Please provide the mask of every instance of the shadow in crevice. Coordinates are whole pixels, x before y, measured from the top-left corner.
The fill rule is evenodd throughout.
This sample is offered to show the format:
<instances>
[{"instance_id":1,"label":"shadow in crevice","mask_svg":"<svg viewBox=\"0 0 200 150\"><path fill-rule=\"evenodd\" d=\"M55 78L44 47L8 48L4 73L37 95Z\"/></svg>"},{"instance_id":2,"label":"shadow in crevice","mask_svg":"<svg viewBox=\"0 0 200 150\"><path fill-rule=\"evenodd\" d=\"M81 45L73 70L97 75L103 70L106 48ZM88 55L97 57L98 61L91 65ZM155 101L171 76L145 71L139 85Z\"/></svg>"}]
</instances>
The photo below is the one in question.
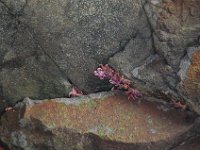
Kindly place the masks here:
<instances>
[{"instance_id":1,"label":"shadow in crevice","mask_svg":"<svg viewBox=\"0 0 200 150\"><path fill-rule=\"evenodd\" d=\"M2 141L0 139L0 149L2 146L3 150L10 150L7 144L6 144Z\"/></svg>"}]
</instances>

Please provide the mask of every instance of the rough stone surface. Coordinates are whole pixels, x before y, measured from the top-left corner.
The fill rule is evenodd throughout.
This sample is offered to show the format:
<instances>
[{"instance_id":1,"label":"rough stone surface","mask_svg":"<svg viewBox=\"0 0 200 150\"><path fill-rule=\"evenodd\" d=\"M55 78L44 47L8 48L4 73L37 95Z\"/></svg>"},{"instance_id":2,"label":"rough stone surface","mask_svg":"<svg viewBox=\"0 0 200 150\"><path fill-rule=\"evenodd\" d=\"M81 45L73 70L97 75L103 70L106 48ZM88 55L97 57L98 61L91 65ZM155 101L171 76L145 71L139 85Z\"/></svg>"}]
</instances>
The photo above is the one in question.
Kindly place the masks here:
<instances>
[{"instance_id":1,"label":"rough stone surface","mask_svg":"<svg viewBox=\"0 0 200 150\"><path fill-rule=\"evenodd\" d=\"M182 92L188 98L188 102L192 109L200 114L200 105L199 101L200 91L200 58L200 47L195 47L197 48L192 47L194 48L190 48L187 50L187 54L184 58L181 63L181 66L185 66L179 71L179 74L182 79L181 84L180 82L179 87Z\"/></svg>"},{"instance_id":2,"label":"rough stone surface","mask_svg":"<svg viewBox=\"0 0 200 150\"><path fill-rule=\"evenodd\" d=\"M141 91L144 96L169 101L185 101L190 110L200 114L200 60L200 0L117 0L111 1L103 0L0 0L0 114L8 106L12 105L26 97L37 99L64 97L74 84L85 93L95 92L110 89L109 84L94 77L93 72L99 64L106 63L133 81L135 87ZM25 101L18 104L15 112L8 112L3 115L0 137L4 141L11 147L30 149L63 149L92 150L109 150L118 149L122 150L137 149L189 149L189 145L200 150L196 143L199 139L199 124L185 121L188 113L175 111L160 103L155 102L151 103L142 101L134 103L126 101L124 97L116 97L102 98L102 94L75 99L59 99L39 101Z\"/></svg>"},{"instance_id":3,"label":"rough stone surface","mask_svg":"<svg viewBox=\"0 0 200 150\"><path fill-rule=\"evenodd\" d=\"M83 90L87 92L97 91L101 89L101 84L94 83L98 80L93 76L93 72L100 63L106 63L108 58L119 51L123 45L123 43L130 39L133 35L140 22L137 20L142 19L145 21L142 10L142 2L139 0L134 1L126 0L122 2L121 0L113 1L104 1L106 0L95 1L91 0L87 1L84 0L78 1L71 0L49 1L36 0L38 1L29 1L24 10L25 16L19 19L33 28L35 37L38 41L38 43L63 71L70 80L73 83Z\"/></svg>"},{"instance_id":4,"label":"rough stone surface","mask_svg":"<svg viewBox=\"0 0 200 150\"><path fill-rule=\"evenodd\" d=\"M48 70L52 70L55 74L63 74L63 78L86 92L92 92L102 90L110 87L104 83L103 84L93 76L94 69L101 63L106 63L111 56L122 50L128 42L135 38L136 33L138 44L133 41L128 51L130 51L134 45L137 47L137 54L139 54L139 49L143 44L143 39L147 38L147 44L142 48L148 57L151 47L150 37L150 31L143 8L143 1L139 0L133 1L127 0L123 1L108 1L102 0L98 1L88 0L90 1L58 0L54 1L42 0L0 0L0 15L1 19L0 28L1 35L0 46L0 55L1 61L0 65L1 69L0 74L3 74L2 80L7 80L0 84L5 99L11 99L17 102L21 97L30 96L38 98L45 96L50 97L45 93L37 93L38 88L36 88L30 93L26 92L27 86L36 80L38 81L30 86L42 86L47 89L48 83L44 84L43 79L39 81L36 78L40 79L47 74L45 70L39 73L35 77L30 77L29 74L34 74L34 70L29 70L25 71L21 66L28 68L37 64L39 68L46 64L46 62L39 64L35 58L37 54L46 58L48 63L52 64ZM17 80L16 74L30 80L31 81L23 81L26 86L23 90L19 84L12 86ZM56 77L51 86L57 86L56 83L60 81ZM27 65L26 61L28 58L32 60ZM62 91L55 96L63 96ZM52 87L46 93L52 93ZM138 60L139 63L144 57L142 56ZM12 87L9 92L6 86ZM16 96L11 95L15 91ZM46 78L51 78L51 76Z\"/></svg>"},{"instance_id":5,"label":"rough stone surface","mask_svg":"<svg viewBox=\"0 0 200 150\"><path fill-rule=\"evenodd\" d=\"M146 30L140 32L148 33L142 41L138 42L137 37L124 47L124 51L117 54L110 58L109 62L114 68L133 80L135 82L135 86L139 88L144 94L152 95L156 97L168 100L172 99L177 100L182 100L188 102L191 108L192 109L199 113L200 108L199 106L200 102L198 97L199 89L199 81L196 74L195 83L190 80L185 81L184 78L188 72L194 71L194 69L187 70L192 62L196 61L191 58L186 61L185 60L188 54L188 49L198 49L199 44L200 25L200 2L196 0L187 1L189 0L147 0L143 6L148 25L146 27L151 30L149 34ZM183 84L183 82L188 85L185 89ZM135 45L131 43L138 43Z\"/></svg>"},{"instance_id":6,"label":"rough stone surface","mask_svg":"<svg viewBox=\"0 0 200 150\"><path fill-rule=\"evenodd\" d=\"M93 76L93 72L99 63L109 63L113 68L126 76L134 82L134 86L142 91L143 95L148 95L166 100L178 100L185 101L190 107L190 109L200 114L199 87L199 68L198 53L200 42L200 0L117 0L113 1L101 0L4 0L0 0L0 113L7 105L12 105L27 96L36 99L63 97L70 89L72 84L78 87L86 93L100 91L109 89L110 87L106 82L102 82ZM189 49L195 49L195 53L191 52Z\"/></svg>"},{"instance_id":7,"label":"rough stone surface","mask_svg":"<svg viewBox=\"0 0 200 150\"><path fill-rule=\"evenodd\" d=\"M147 13L150 19L150 22L152 26L154 33L153 32L156 52L163 56L167 63L172 66L175 70L178 69L181 60L185 53L186 48L190 45L194 45L199 44L198 38L200 30L200 19L199 21L200 14L199 10L200 8L200 4L198 0L190 0L192 1L184 0L172 0L158 1L158 3L152 3L152 0L150 0L145 4L146 11L152 13Z\"/></svg>"},{"instance_id":8,"label":"rough stone surface","mask_svg":"<svg viewBox=\"0 0 200 150\"><path fill-rule=\"evenodd\" d=\"M135 148L139 150L150 149L154 150L159 149L170 149L174 147L178 147L180 143L196 137L200 134L199 126L199 121L195 121L195 117L191 114L183 111L176 110L165 103L155 102L150 102L142 100L133 102L132 101L128 101L126 97L109 93L100 93L86 96L79 98L73 98L69 99L65 98L46 100L32 100L27 98L22 102L17 104L14 108L15 111L6 112L1 119L0 134L1 140L7 144L11 148L37 150L45 149L88 150L131 150Z\"/></svg>"}]
</instances>

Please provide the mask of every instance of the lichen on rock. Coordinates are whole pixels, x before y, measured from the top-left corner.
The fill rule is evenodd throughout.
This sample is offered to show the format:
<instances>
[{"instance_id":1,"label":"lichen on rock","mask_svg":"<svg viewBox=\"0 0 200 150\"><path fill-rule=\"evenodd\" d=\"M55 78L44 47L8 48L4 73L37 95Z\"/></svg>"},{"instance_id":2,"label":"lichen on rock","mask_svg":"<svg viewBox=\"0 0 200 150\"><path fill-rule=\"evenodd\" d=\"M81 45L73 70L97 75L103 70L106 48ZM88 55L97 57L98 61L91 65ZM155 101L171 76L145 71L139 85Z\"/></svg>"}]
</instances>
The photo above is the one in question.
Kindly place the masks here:
<instances>
[{"instance_id":1,"label":"lichen on rock","mask_svg":"<svg viewBox=\"0 0 200 150\"><path fill-rule=\"evenodd\" d=\"M105 92L76 98L33 100L26 98L23 102L19 103L14 107L15 111L13 112L6 112L1 119L0 134L1 140L8 144L10 148L17 147L24 149L40 149L44 148L49 149L64 149L68 150L74 148L78 150L85 150L103 147L103 149L116 148L116 143L118 149L126 149L128 150L137 147L141 150L148 147L151 149L161 149L165 147L169 148L172 147L181 141L199 133L193 130L199 127L199 122L194 120L197 118L189 113L178 111L163 103L158 102L138 101L133 102L128 100L123 96ZM190 116L190 120L186 119ZM118 144L123 142L123 145Z\"/></svg>"}]
</instances>

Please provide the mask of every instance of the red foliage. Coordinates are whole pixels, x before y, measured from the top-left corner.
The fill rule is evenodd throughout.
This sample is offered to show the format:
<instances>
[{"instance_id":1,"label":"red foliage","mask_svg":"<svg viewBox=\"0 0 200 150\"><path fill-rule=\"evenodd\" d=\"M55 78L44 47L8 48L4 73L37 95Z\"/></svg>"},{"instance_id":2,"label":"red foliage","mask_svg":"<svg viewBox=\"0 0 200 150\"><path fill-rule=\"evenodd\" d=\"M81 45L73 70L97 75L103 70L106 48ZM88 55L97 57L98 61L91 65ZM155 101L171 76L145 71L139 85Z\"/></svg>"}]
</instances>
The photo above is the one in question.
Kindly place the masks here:
<instances>
[{"instance_id":1,"label":"red foliage","mask_svg":"<svg viewBox=\"0 0 200 150\"><path fill-rule=\"evenodd\" d=\"M79 89L77 87L73 87L71 91L70 93L69 91L69 97L73 97L82 96L83 94L83 92Z\"/></svg>"},{"instance_id":2,"label":"red foliage","mask_svg":"<svg viewBox=\"0 0 200 150\"><path fill-rule=\"evenodd\" d=\"M134 100L142 95L141 94L138 90L132 88L131 85L131 81L127 79L124 78L124 76L122 76L117 72L106 64L107 65L101 65L94 71L94 75L101 79L102 80L106 78L109 79L109 82L114 85L113 91L114 90L120 90L125 91L125 93L128 97L128 99L130 99Z\"/></svg>"}]
</instances>

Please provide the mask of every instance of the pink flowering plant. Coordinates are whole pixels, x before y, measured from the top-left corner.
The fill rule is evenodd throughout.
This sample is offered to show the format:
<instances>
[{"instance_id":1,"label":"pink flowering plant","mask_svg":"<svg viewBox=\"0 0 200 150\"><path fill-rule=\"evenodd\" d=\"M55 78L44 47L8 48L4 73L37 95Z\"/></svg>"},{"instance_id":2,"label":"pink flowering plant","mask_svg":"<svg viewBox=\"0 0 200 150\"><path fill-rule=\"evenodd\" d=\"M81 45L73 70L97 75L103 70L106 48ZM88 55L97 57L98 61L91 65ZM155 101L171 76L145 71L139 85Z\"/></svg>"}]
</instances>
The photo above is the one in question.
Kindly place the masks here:
<instances>
[{"instance_id":1,"label":"pink flowering plant","mask_svg":"<svg viewBox=\"0 0 200 150\"><path fill-rule=\"evenodd\" d=\"M130 80L124 78L124 76L120 75L120 74L110 67L109 68L108 64L104 65L101 64L94 72L94 75L98 77L101 80L108 79L109 81L113 86L112 90L115 91L123 91L127 96L129 100L134 100L139 97L141 97L141 92L136 89L133 88ZM84 95L84 94L81 90L74 86L70 92L69 91L68 97L75 97ZM178 100L179 101L172 100L171 105L172 103L173 107L184 110L186 109L186 105L182 102ZM8 111L13 111L15 110L11 107L9 107L4 110Z\"/></svg>"},{"instance_id":2,"label":"pink flowering plant","mask_svg":"<svg viewBox=\"0 0 200 150\"><path fill-rule=\"evenodd\" d=\"M141 96L141 94L138 90L133 88L130 80L126 79L113 69L106 64L107 65L101 65L94 71L94 75L98 77L100 80L107 79L108 79L111 84L115 86L111 89L117 91L115 90L123 91L127 96L129 100L134 100L139 97ZM73 97L82 96L83 94L83 92L79 89L77 87L73 87L71 91L68 95L68 97Z\"/></svg>"},{"instance_id":3,"label":"pink flowering plant","mask_svg":"<svg viewBox=\"0 0 200 150\"><path fill-rule=\"evenodd\" d=\"M101 65L94 71L94 75L98 77L100 80L107 79L108 79L111 84L115 86L111 89L113 90L117 90L124 91L127 96L129 100L134 100L139 97L141 96L141 94L138 90L134 89L131 85L131 81L127 79L124 78L124 76L122 76L117 72L106 64L107 65Z\"/></svg>"},{"instance_id":4,"label":"pink flowering plant","mask_svg":"<svg viewBox=\"0 0 200 150\"><path fill-rule=\"evenodd\" d=\"M71 97L76 97L84 95L83 94L83 92L81 90L74 86L70 92L69 92L68 96Z\"/></svg>"}]
</instances>

